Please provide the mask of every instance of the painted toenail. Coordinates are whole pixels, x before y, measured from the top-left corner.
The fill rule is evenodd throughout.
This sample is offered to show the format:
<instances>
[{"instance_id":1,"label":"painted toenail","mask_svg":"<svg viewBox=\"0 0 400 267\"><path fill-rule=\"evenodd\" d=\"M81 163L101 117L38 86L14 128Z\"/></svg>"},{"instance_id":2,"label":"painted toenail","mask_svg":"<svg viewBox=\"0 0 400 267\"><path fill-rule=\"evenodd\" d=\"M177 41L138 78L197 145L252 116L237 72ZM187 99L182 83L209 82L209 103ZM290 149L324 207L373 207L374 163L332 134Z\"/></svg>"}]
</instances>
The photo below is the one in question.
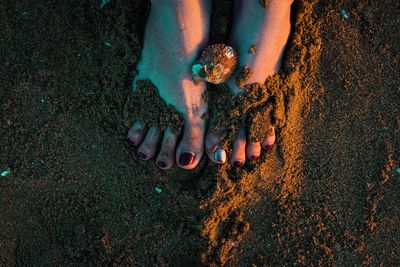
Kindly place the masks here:
<instances>
[{"instance_id":1,"label":"painted toenail","mask_svg":"<svg viewBox=\"0 0 400 267\"><path fill-rule=\"evenodd\" d=\"M186 166L190 165L194 162L195 154L191 152L186 152L182 153L179 159L179 164L182 166Z\"/></svg>"},{"instance_id":2,"label":"painted toenail","mask_svg":"<svg viewBox=\"0 0 400 267\"><path fill-rule=\"evenodd\" d=\"M166 163L162 161L158 161L157 164L160 168L166 168L167 166L167 164Z\"/></svg>"},{"instance_id":3,"label":"painted toenail","mask_svg":"<svg viewBox=\"0 0 400 267\"><path fill-rule=\"evenodd\" d=\"M134 146L136 145L136 142L133 140L129 138L128 139L128 143Z\"/></svg>"},{"instance_id":4,"label":"painted toenail","mask_svg":"<svg viewBox=\"0 0 400 267\"><path fill-rule=\"evenodd\" d=\"M251 160L254 161L258 160L259 158L260 157L256 155L252 155L254 156L251 156Z\"/></svg>"},{"instance_id":5,"label":"painted toenail","mask_svg":"<svg viewBox=\"0 0 400 267\"><path fill-rule=\"evenodd\" d=\"M267 145L266 148L268 150L272 150L273 146L274 145Z\"/></svg>"},{"instance_id":6,"label":"painted toenail","mask_svg":"<svg viewBox=\"0 0 400 267\"><path fill-rule=\"evenodd\" d=\"M214 159L220 163L225 163L227 158L226 151L224 149L220 148L218 148L214 153Z\"/></svg>"},{"instance_id":7,"label":"painted toenail","mask_svg":"<svg viewBox=\"0 0 400 267\"><path fill-rule=\"evenodd\" d=\"M138 155L140 159L145 160L147 157L147 155L142 152L139 152Z\"/></svg>"},{"instance_id":8,"label":"painted toenail","mask_svg":"<svg viewBox=\"0 0 400 267\"><path fill-rule=\"evenodd\" d=\"M241 161L236 161L233 163L234 167L239 168L243 166L243 162Z\"/></svg>"}]
</instances>

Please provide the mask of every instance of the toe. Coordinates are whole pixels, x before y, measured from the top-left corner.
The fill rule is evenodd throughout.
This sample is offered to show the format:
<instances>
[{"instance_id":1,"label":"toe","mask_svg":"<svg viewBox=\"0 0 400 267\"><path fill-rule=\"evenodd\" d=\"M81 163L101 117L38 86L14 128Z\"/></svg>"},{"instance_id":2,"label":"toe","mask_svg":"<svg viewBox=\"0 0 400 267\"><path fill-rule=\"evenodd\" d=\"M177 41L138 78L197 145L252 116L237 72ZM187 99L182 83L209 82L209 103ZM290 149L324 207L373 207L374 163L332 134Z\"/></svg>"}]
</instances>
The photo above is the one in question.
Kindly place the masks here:
<instances>
[{"instance_id":1,"label":"toe","mask_svg":"<svg viewBox=\"0 0 400 267\"><path fill-rule=\"evenodd\" d=\"M239 168L243 166L245 162L246 158L246 134L244 128L241 128L238 133L233 143L233 149L231 163L234 166Z\"/></svg>"},{"instance_id":2,"label":"toe","mask_svg":"<svg viewBox=\"0 0 400 267\"><path fill-rule=\"evenodd\" d=\"M186 169L191 169L195 168L201 159L204 152L204 147L205 121L201 119L197 121L191 120L189 123L188 120L185 124L185 128L182 140L179 145L176 152L176 160L179 167Z\"/></svg>"},{"instance_id":3,"label":"toe","mask_svg":"<svg viewBox=\"0 0 400 267\"><path fill-rule=\"evenodd\" d=\"M271 150L276 140L275 129L274 127L271 127L271 130L265 138L262 144L262 147L266 149L267 149L267 151Z\"/></svg>"},{"instance_id":4,"label":"toe","mask_svg":"<svg viewBox=\"0 0 400 267\"><path fill-rule=\"evenodd\" d=\"M157 166L161 169L169 169L173 166L175 157L175 149L177 141L177 135L175 135L169 128L165 130L165 131L162 143L161 149L156 161Z\"/></svg>"},{"instance_id":5,"label":"toe","mask_svg":"<svg viewBox=\"0 0 400 267\"><path fill-rule=\"evenodd\" d=\"M220 142L221 138L219 134L211 133L213 132L209 131L208 132L206 136L206 140L205 143L206 151L208 158L213 162L217 164L222 164L226 162L226 158L227 158L225 150L218 146Z\"/></svg>"},{"instance_id":6,"label":"toe","mask_svg":"<svg viewBox=\"0 0 400 267\"><path fill-rule=\"evenodd\" d=\"M143 142L140 146L138 150L138 154L140 159L145 160L147 160L153 157L156 151L158 142L159 142L161 134L160 129L155 127L151 127L153 128L150 128Z\"/></svg>"},{"instance_id":7,"label":"toe","mask_svg":"<svg viewBox=\"0 0 400 267\"><path fill-rule=\"evenodd\" d=\"M142 141L145 135L145 130L143 126L139 121L135 121L132 127L129 129L127 137L129 143L135 146L139 145Z\"/></svg>"},{"instance_id":8,"label":"toe","mask_svg":"<svg viewBox=\"0 0 400 267\"><path fill-rule=\"evenodd\" d=\"M246 158L251 161L255 161L259 159L261 151L261 143L259 142L255 142L257 143L247 143L246 146Z\"/></svg>"}]
</instances>

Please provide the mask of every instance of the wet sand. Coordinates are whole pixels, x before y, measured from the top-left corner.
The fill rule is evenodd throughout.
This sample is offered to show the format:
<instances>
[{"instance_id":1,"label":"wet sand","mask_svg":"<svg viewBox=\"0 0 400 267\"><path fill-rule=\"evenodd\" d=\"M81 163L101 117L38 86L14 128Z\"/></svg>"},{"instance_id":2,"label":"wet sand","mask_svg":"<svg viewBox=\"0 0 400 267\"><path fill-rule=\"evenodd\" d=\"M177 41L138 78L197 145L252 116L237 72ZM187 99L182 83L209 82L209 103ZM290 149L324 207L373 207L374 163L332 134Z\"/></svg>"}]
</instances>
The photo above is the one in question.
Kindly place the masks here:
<instances>
[{"instance_id":1,"label":"wet sand","mask_svg":"<svg viewBox=\"0 0 400 267\"><path fill-rule=\"evenodd\" d=\"M271 153L263 154L260 163L247 165L241 170L216 166L203 159L196 170L184 171L175 167L167 172L158 170L153 161L139 161L135 150L127 142L124 109L129 96L130 79L139 56L149 2L137 0L112 1L101 9L98 1L75 1L24 1L0 3L0 83L2 87L0 94L0 173L9 166L11 172L0 177L0 266L90 265L147 266L217 266L348 265L394 266L400 264L400 210L400 133L399 35L398 26L400 3L392 0L365 3L358 1L304 1L295 5L296 25L282 72L270 82L279 85L277 118L278 142ZM230 22L230 1L219 1L215 9L211 39L216 42L224 41Z\"/></svg>"}]
</instances>

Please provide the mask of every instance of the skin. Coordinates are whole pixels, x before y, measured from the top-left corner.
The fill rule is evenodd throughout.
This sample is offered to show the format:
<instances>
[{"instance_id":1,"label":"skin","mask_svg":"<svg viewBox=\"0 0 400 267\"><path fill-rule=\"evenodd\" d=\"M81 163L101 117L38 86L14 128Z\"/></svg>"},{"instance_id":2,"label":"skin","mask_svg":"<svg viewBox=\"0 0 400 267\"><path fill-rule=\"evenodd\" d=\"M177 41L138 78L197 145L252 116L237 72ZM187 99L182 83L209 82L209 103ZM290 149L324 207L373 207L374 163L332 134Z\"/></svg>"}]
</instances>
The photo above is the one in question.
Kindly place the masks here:
<instances>
[{"instance_id":1,"label":"skin","mask_svg":"<svg viewBox=\"0 0 400 267\"><path fill-rule=\"evenodd\" d=\"M206 130L206 122L202 119L202 115L207 112L207 105L201 97L206 88L205 83L199 82L195 84L192 79L191 66L200 54L202 49L207 45L211 10L211 0L151 0L152 5L145 32L144 44L141 57L137 66L138 74L133 83L133 91L137 80L151 80L158 90L161 98L182 114L185 120L185 125L180 142L178 137L168 129L162 132L157 128L145 129L140 122L135 121L128 133L129 142L138 147L138 154L141 159L148 160L155 156L157 165L160 169L170 169L176 162L179 167L186 169L192 169L197 166L204 153L204 147L210 160L218 164L226 163L226 152L218 148L220 136L209 133L205 134ZM290 10L291 0L271 0L268 9L264 9L257 0L235 0L235 21L230 39L230 44L239 54L239 65L245 65L251 68L253 73L247 83L264 82L266 78L279 70L281 59L290 31ZM238 132L233 144L233 154L229 155L231 163L237 167L242 167L246 160L258 160L262 147L271 148L275 141L275 134L266 137L262 143L248 144L245 129L243 128ZM240 93L242 89L237 87L233 77L227 84L234 94ZM256 45L256 53L251 55L247 52L252 44ZM161 141L161 151L156 155L157 147Z\"/></svg>"},{"instance_id":2,"label":"skin","mask_svg":"<svg viewBox=\"0 0 400 267\"><path fill-rule=\"evenodd\" d=\"M281 61L290 32L290 8L293 0L271 0L267 9L262 8L259 1L239 0L235 0L235 19L231 33L229 44L239 53L239 66L246 66L251 69L252 75L246 84L257 83L264 83L267 77L278 72L281 66ZM266 137L262 142L252 143L247 142L246 130L243 126L239 131L233 143L233 151L230 160L231 164L237 167L241 167L247 161L257 160L260 156L262 148L270 150L275 142L276 138L274 129L272 129L272 134ZM220 138L212 133L207 133L206 140L206 148L207 154L211 161L218 164L225 163L214 156L219 153L213 152L218 145ZM226 84L235 95L241 93L242 89L237 86L235 77L232 77ZM251 46L255 45L255 53L252 54L248 52Z\"/></svg>"},{"instance_id":3,"label":"skin","mask_svg":"<svg viewBox=\"0 0 400 267\"><path fill-rule=\"evenodd\" d=\"M192 169L198 164L204 153L204 138L206 123L202 116L208 109L201 96L207 87L204 82L194 83L191 74L191 66L208 42L210 16L211 12L211 1L206 0L152 0L150 12L146 27L142 54L137 66L138 74L133 83L133 91L137 80L150 80L157 88L161 97L166 103L171 105L182 114L185 120L185 125L181 140L178 144L178 137L168 129L162 133L158 128L146 129L136 120L128 133L128 138L131 144L138 146L138 157L146 161L156 156L156 165L162 169L170 169L176 162L180 168ZM161 151L156 155L157 145L161 141Z\"/></svg>"}]
</instances>

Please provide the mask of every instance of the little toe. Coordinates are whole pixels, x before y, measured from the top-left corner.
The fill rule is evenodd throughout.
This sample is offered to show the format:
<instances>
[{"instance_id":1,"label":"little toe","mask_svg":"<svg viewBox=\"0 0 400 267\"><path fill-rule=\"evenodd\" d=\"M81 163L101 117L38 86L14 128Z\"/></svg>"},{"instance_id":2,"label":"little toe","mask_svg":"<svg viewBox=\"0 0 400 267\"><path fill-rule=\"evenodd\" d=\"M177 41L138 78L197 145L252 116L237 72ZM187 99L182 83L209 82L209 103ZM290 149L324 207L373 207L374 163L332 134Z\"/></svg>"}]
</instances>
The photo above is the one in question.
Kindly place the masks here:
<instances>
[{"instance_id":1,"label":"little toe","mask_svg":"<svg viewBox=\"0 0 400 267\"><path fill-rule=\"evenodd\" d=\"M157 149L157 145L160 139L161 133L159 128L153 127L151 128L150 128L143 142L140 146L138 150L138 154L139 158L143 160L147 160L153 157Z\"/></svg>"},{"instance_id":2,"label":"little toe","mask_svg":"<svg viewBox=\"0 0 400 267\"><path fill-rule=\"evenodd\" d=\"M157 166L161 169L162 169L166 170L171 168L174 164L175 154L175 149L177 141L177 135L176 135L168 128L167 128L164 133L163 141L162 142L161 149L156 161Z\"/></svg>"},{"instance_id":3,"label":"little toe","mask_svg":"<svg viewBox=\"0 0 400 267\"><path fill-rule=\"evenodd\" d=\"M233 166L239 168L243 166L245 162L246 158L246 134L244 128L241 128L238 133L233 143L233 149L231 163Z\"/></svg>"},{"instance_id":4,"label":"little toe","mask_svg":"<svg viewBox=\"0 0 400 267\"><path fill-rule=\"evenodd\" d=\"M246 158L252 161L255 161L259 159L261 151L261 143L259 142L255 142L257 143L247 143L246 146Z\"/></svg>"},{"instance_id":5,"label":"little toe","mask_svg":"<svg viewBox=\"0 0 400 267\"><path fill-rule=\"evenodd\" d=\"M185 126L183 137L177 149L176 154L176 159L178 166L184 169L191 169L195 168L203 156L204 150L205 120L200 119L196 121L186 121Z\"/></svg>"},{"instance_id":6,"label":"little toe","mask_svg":"<svg viewBox=\"0 0 400 267\"><path fill-rule=\"evenodd\" d=\"M209 130L206 136L206 140L205 143L206 151L208 158L214 163L219 164L223 164L225 163L227 158L226 151L217 145L219 144L221 139L221 135L213 133Z\"/></svg>"},{"instance_id":7,"label":"little toe","mask_svg":"<svg viewBox=\"0 0 400 267\"><path fill-rule=\"evenodd\" d=\"M133 124L133 126L129 129L127 137L129 143L135 146L139 145L141 143L145 136L145 130L143 126L139 121L135 121Z\"/></svg>"},{"instance_id":8,"label":"little toe","mask_svg":"<svg viewBox=\"0 0 400 267\"><path fill-rule=\"evenodd\" d=\"M263 141L262 146L263 148L267 149L267 151L271 150L273 146L276 141L275 128L273 127L271 127L271 131L268 134Z\"/></svg>"}]
</instances>

